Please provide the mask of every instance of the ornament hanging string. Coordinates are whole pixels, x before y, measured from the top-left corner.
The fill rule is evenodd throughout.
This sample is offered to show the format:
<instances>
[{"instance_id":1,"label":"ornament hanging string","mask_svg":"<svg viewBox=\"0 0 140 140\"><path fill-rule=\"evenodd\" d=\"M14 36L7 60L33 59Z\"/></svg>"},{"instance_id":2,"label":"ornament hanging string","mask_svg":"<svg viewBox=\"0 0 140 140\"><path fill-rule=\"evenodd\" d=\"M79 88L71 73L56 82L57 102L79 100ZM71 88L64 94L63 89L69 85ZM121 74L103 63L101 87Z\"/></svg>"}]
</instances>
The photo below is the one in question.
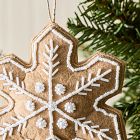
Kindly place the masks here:
<instances>
[{"instance_id":1,"label":"ornament hanging string","mask_svg":"<svg viewBox=\"0 0 140 140\"><path fill-rule=\"evenodd\" d=\"M55 24L56 16L56 0L53 0L53 14L51 14L51 10L49 0L46 0L47 2L48 9L49 17L52 23L53 21Z\"/></svg>"}]
</instances>

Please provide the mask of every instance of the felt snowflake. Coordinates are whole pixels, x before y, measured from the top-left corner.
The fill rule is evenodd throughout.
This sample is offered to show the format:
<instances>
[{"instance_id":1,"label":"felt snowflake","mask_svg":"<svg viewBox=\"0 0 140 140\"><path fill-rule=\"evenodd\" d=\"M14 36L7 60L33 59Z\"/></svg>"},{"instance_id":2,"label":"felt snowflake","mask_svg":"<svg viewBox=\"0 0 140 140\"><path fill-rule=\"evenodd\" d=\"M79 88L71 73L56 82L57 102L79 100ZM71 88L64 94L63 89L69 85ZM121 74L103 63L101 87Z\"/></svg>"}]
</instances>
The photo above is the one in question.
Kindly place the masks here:
<instances>
[{"instance_id":1,"label":"felt snowflake","mask_svg":"<svg viewBox=\"0 0 140 140\"><path fill-rule=\"evenodd\" d=\"M3 101L1 99L0 101L0 107L4 106L3 105Z\"/></svg>"},{"instance_id":2,"label":"felt snowflake","mask_svg":"<svg viewBox=\"0 0 140 140\"><path fill-rule=\"evenodd\" d=\"M41 140L61 140L65 139L70 140L86 140L90 139L109 140L126 140L124 133L123 121L119 112L108 106L104 103L109 99L117 94L121 91L124 70L123 63L113 57L103 54L97 54L86 62L82 62L78 64L77 60L75 40L65 31L55 24L53 24L42 31L34 40L32 47L32 63L28 65L15 56L7 57L3 58L0 62L0 86L3 88L0 91L0 97L6 100L6 107L0 109L0 117L4 118L0 120L0 139L4 140L13 139L31 139L37 138Z\"/></svg>"}]
</instances>

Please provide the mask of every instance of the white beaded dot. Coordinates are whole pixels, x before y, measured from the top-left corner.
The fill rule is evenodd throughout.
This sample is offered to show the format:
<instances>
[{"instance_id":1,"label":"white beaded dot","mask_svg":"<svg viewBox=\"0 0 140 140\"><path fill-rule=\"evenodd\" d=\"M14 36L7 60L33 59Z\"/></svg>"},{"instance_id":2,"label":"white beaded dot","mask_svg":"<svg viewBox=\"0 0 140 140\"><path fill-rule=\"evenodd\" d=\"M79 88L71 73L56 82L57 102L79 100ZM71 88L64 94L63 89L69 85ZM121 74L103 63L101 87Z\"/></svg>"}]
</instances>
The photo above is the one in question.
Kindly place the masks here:
<instances>
[{"instance_id":1,"label":"white beaded dot","mask_svg":"<svg viewBox=\"0 0 140 140\"><path fill-rule=\"evenodd\" d=\"M70 102L69 102L65 104L65 111L69 113L73 113L76 109L76 107L74 103Z\"/></svg>"},{"instance_id":2,"label":"white beaded dot","mask_svg":"<svg viewBox=\"0 0 140 140\"><path fill-rule=\"evenodd\" d=\"M68 125L67 121L65 119L61 118L57 121L57 127L58 125L59 129L66 129Z\"/></svg>"},{"instance_id":3,"label":"white beaded dot","mask_svg":"<svg viewBox=\"0 0 140 140\"><path fill-rule=\"evenodd\" d=\"M57 84L55 87L55 90L56 94L61 95L65 93L66 89L66 87L65 86L61 84Z\"/></svg>"},{"instance_id":4,"label":"white beaded dot","mask_svg":"<svg viewBox=\"0 0 140 140\"><path fill-rule=\"evenodd\" d=\"M121 23L121 20L120 19L116 19L114 22L115 25L116 23L116 25Z\"/></svg>"},{"instance_id":5,"label":"white beaded dot","mask_svg":"<svg viewBox=\"0 0 140 140\"><path fill-rule=\"evenodd\" d=\"M46 127L47 125L46 119L45 121L43 118L39 118L41 119L38 119L36 123L36 127L39 127L37 128L42 129Z\"/></svg>"},{"instance_id":6,"label":"white beaded dot","mask_svg":"<svg viewBox=\"0 0 140 140\"><path fill-rule=\"evenodd\" d=\"M41 82L37 82L35 85L35 92L38 93L43 93L45 90L45 85Z\"/></svg>"},{"instance_id":7,"label":"white beaded dot","mask_svg":"<svg viewBox=\"0 0 140 140\"><path fill-rule=\"evenodd\" d=\"M32 100L28 100L25 104L26 109L29 111L34 111L35 109L35 104Z\"/></svg>"}]
</instances>

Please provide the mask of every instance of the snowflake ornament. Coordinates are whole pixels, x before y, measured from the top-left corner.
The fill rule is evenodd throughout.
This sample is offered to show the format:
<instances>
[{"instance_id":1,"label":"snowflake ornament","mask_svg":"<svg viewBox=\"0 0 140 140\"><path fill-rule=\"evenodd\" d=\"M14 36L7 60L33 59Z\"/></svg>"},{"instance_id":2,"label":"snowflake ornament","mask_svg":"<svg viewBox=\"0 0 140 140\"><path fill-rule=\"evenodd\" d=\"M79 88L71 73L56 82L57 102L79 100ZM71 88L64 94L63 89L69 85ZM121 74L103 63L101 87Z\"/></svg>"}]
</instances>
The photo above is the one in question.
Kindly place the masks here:
<instances>
[{"instance_id":1,"label":"snowflake ornament","mask_svg":"<svg viewBox=\"0 0 140 140\"><path fill-rule=\"evenodd\" d=\"M66 129L68 125L67 121L64 119L60 118L57 122L57 127L58 125L59 129Z\"/></svg>"},{"instance_id":2,"label":"snowflake ornament","mask_svg":"<svg viewBox=\"0 0 140 140\"><path fill-rule=\"evenodd\" d=\"M46 127L47 125L46 119L45 121L43 118L41 118L37 120L36 125L39 129L42 129Z\"/></svg>"},{"instance_id":3,"label":"snowflake ornament","mask_svg":"<svg viewBox=\"0 0 140 140\"><path fill-rule=\"evenodd\" d=\"M74 103L70 102L69 102L65 104L65 111L69 113L73 113L76 109L76 107Z\"/></svg>"},{"instance_id":4,"label":"snowflake ornament","mask_svg":"<svg viewBox=\"0 0 140 140\"><path fill-rule=\"evenodd\" d=\"M25 105L26 109L29 111L34 111L35 109L35 104L32 100L28 100Z\"/></svg>"},{"instance_id":5,"label":"snowflake ornament","mask_svg":"<svg viewBox=\"0 0 140 140\"><path fill-rule=\"evenodd\" d=\"M61 85L63 84L58 84L55 86L55 90L56 94L60 95L64 94L66 90L65 86Z\"/></svg>"},{"instance_id":6,"label":"snowflake ornament","mask_svg":"<svg viewBox=\"0 0 140 140\"><path fill-rule=\"evenodd\" d=\"M39 82L38 82L36 83L35 84L35 89L36 93L43 93L45 90L45 85L43 83Z\"/></svg>"},{"instance_id":7,"label":"snowflake ornament","mask_svg":"<svg viewBox=\"0 0 140 140\"><path fill-rule=\"evenodd\" d=\"M30 64L25 63L16 56L12 55L12 56L3 57L0 61L0 87L2 87L0 91L0 99L6 100L6 104L0 109L0 128L0 139L5 140L14 139L19 140L24 138L33 140L35 138L42 140L87 140L91 139L106 140L126 140L126 136L121 113L105 104L106 101L120 92L123 84L124 67L123 62L111 56L100 53L97 54L87 61L79 63L77 61L77 49L76 40L72 38L69 34L57 25L53 23L46 28L34 39L32 47L32 60Z\"/></svg>"}]
</instances>

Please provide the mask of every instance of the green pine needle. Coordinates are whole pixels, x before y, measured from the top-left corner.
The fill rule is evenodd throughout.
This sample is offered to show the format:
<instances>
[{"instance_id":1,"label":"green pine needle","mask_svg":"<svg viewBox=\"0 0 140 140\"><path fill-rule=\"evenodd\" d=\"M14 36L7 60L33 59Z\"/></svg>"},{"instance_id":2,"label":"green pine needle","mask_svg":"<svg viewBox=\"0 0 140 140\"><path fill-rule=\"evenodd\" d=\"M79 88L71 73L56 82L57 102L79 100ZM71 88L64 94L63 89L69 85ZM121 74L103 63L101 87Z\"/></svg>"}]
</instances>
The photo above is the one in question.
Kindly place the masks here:
<instances>
[{"instance_id":1,"label":"green pine needle","mask_svg":"<svg viewBox=\"0 0 140 140\"><path fill-rule=\"evenodd\" d=\"M140 140L140 2L135 2L132 0L88 0L82 1L82 0L78 7L78 12L75 13L75 19L68 19L68 27L71 33L78 38L79 42L79 46L85 46L84 50L88 50L89 52L99 51L105 52L110 54L110 53L123 59L126 63L126 71L125 82L123 91L125 96L121 100L116 103L115 107L123 111L123 115L125 120L131 127L132 132L129 135L131 140Z\"/></svg>"}]
</instances>

